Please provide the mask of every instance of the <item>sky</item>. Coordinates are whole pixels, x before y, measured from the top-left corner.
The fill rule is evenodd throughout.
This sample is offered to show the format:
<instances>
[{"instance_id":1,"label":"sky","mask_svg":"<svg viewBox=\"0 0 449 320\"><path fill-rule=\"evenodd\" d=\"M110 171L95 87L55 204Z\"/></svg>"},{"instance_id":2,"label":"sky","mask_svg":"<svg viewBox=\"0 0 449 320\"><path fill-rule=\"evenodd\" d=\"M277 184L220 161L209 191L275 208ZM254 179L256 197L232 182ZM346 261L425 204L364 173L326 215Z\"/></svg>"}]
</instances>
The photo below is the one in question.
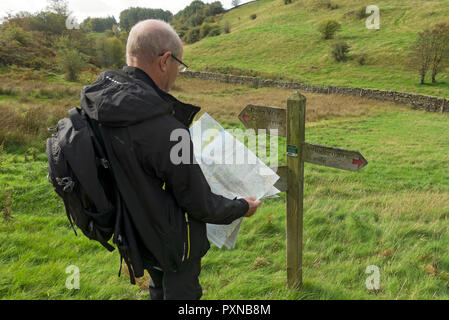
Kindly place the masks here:
<instances>
[{"instance_id":1,"label":"sky","mask_svg":"<svg viewBox=\"0 0 449 320\"><path fill-rule=\"evenodd\" d=\"M82 22L86 17L107 17L109 14L115 16L118 22L120 12L130 7L135 7L158 8L165 10L169 10L174 14L181 10L191 3L194 0L69 0L69 9L77 19L78 22ZM0 0L0 19L10 13L16 13L22 11L27 11L33 13L40 11L46 8L48 4L48 0ZM227 9L232 7L231 0L221 0L223 7ZM201 0L205 3L210 3L217 0ZM251 0L242 0L241 3L245 3Z\"/></svg>"}]
</instances>

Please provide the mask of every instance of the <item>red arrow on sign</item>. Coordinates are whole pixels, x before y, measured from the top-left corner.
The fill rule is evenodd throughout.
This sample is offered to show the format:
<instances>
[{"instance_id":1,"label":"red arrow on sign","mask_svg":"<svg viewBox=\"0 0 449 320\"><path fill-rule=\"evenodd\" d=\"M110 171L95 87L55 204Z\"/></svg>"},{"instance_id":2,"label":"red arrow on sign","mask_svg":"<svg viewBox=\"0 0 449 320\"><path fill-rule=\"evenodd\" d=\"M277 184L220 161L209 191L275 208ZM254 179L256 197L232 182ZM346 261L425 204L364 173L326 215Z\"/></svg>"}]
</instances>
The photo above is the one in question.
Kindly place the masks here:
<instances>
[{"instance_id":1,"label":"red arrow on sign","mask_svg":"<svg viewBox=\"0 0 449 320\"><path fill-rule=\"evenodd\" d=\"M333 147L324 146L315 144L308 143L304 143L304 161L309 163L326 166L334 168L346 170L355 172L367 165L367 162L361 154L357 151Z\"/></svg>"},{"instance_id":2,"label":"red arrow on sign","mask_svg":"<svg viewBox=\"0 0 449 320\"><path fill-rule=\"evenodd\" d=\"M242 117L244 120L249 121L250 120L250 116L246 114L245 113Z\"/></svg>"},{"instance_id":3,"label":"red arrow on sign","mask_svg":"<svg viewBox=\"0 0 449 320\"><path fill-rule=\"evenodd\" d=\"M362 160L358 159L353 159L352 165L353 164L358 165L359 168L364 164Z\"/></svg>"}]
</instances>

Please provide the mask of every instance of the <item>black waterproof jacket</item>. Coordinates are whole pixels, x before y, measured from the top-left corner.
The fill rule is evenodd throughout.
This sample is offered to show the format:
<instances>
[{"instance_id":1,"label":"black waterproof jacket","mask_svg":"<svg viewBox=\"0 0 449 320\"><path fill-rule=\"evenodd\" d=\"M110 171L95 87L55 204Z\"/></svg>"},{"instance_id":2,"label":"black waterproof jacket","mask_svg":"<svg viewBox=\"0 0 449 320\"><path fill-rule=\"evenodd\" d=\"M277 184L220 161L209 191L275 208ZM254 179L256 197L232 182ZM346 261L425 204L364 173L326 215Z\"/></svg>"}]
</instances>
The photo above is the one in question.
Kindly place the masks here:
<instances>
[{"instance_id":1,"label":"black waterproof jacket","mask_svg":"<svg viewBox=\"0 0 449 320\"><path fill-rule=\"evenodd\" d=\"M170 141L171 132L176 129L188 130L196 114L200 111L199 107L183 103L159 89L152 79L143 70L133 67L126 67L122 70L109 70L102 73L94 83L83 88L81 99L81 107L98 126L105 146L122 201L123 216L133 269L136 277L140 277L147 266L155 266L175 273L190 259L198 259L205 255L210 247L206 234L206 223L221 224L229 224L244 215L249 209L248 203L242 199L231 200L213 193L198 164L194 163L193 146L190 138L190 163L173 164L170 158L171 148L180 141Z\"/></svg>"}]
</instances>

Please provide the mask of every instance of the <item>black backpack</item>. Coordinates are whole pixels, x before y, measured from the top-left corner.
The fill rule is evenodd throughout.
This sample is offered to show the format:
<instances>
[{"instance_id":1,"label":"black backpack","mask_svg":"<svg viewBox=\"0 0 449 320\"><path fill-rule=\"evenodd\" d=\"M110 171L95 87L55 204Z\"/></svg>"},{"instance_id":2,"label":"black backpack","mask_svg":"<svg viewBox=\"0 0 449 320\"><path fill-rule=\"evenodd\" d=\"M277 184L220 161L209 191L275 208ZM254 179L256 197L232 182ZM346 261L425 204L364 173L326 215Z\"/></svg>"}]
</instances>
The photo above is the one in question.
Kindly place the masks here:
<instances>
[{"instance_id":1,"label":"black backpack","mask_svg":"<svg viewBox=\"0 0 449 320\"><path fill-rule=\"evenodd\" d=\"M61 119L55 127L48 129L54 134L47 140L46 149L49 170L48 180L53 186L55 191L63 200L69 221L76 235L74 224L90 239L97 241L104 246L107 250L112 252L115 248L107 242L113 237L113 242L118 248L120 255L120 266L119 277L121 273L122 260L128 265L131 283L135 284L134 274L130 258L126 237L123 232L123 221L120 202L120 196L114 180L112 170L103 145L98 125L88 118L84 111L78 108L74 108L69 111L69 118Z\"/></svg>"}]
</instances>

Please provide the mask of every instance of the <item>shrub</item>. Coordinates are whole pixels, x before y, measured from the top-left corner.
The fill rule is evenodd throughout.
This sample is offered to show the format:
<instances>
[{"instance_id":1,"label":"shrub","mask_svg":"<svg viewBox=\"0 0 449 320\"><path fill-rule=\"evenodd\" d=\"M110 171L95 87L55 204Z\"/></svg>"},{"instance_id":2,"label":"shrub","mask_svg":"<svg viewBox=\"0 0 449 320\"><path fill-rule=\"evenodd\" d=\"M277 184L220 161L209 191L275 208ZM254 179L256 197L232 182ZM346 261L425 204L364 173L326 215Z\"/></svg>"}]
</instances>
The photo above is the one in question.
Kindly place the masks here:
<instances>
[{"instance_id":1,"label":"shrub","mask_svg":"<svg viewBox=\"0 0 449 320\"><path fill-rule=\"evenodd\" d=\"M257 15L255 14L253 14L249 17L253 20L255 20L257 17Z\"/></svg>"},{"instance_id":2,"label":"shrub","mask_svg":"<svg viewBox=\"0 0 449 320\"><path fill-rule=\"evenodd\" d=\"M115 37L111 37L106 40L106 44L105 48L109 55L111 66L121 69L125 63L124 59L126 50L125 46L120 40Z\"/></svg>"},{"instance_id":3,"label":"shrub","mask_svg":"<svg viewBox=\"0 0 449 320\"><path fill-rule=\"evenodd\" d=\"M292 3L292 0L284 0L284 4L286 5Z\"/></svg>"},{"instance_id":4,"label":"shrub","mask_svg":"<svg viewBox=\"0 0 449 320\"><path fill-rule=\"evenodd\" d=\"M7 146L10 142L11 138L13 138L14 142L22 142L23 133L21 129L22 119L12 108L6 105L0 104L0 113L3 115L0 118L0 144ZM17 138L11 136L17 132ZM18 137L19 135L22 137Z\"/></svg>"},{"instance_id":5,"label":"shrub","mask_svg":"<svg viewBox=\"0 0 449 320\"><path fill-rule=\"evenodd\" d=\"M21 28L10 23L0 24L0 65L15 65L20 66L35 67L34 62L31 61L42 54L47 51L47 57L51 55L50 50L42 49L41 44L34 40L30 33Z\"/></svg>"},{"instance_id":6,"label":"shrub","mask_svg":"<svg viewBox=\"0 0 449 320\"><path fill-rule=\"evenodd\" d=\"M203 23L200 28L199 40L200 39L202 39L208 36L210 31L211 31L212 27L212 25L208 23Z\"/></svg>"},{"instance_id":7,"label":"shrub","mask_svg":"<svg viewBox=\"0 0 449 320\"><path fill-rule=\"evenodd\" d=\"M6 222L10 222L12 219L12 207L13 205L12 200L9 194L5 191L3 191L1 196L2 214L3 220Z\"/></svg>"},{"instance_id":8,"label":"shrub","mask_svg":"<svg viewBox=\"0 0 449 320\"><path fill-rule=\"evenodd\" d=\"M43 132L44 132L48 116L42 116L42 109L38 107L30 107L26 112L23 117L21 131L26 134L37 137Z\"/></svg>"},{"instance_id":9,"label":"shrub","mask_svg":"<svg viewBox=\"0 0 449 320\"><path fill-rule=\"evenodd\" d=\"M348 55L350 47L346 42L342 41L337 41L339 42L334 43L332 47L332 56L334 57L335 61L340 62L346 61L348 59Z\"/></svg>"},{"instance_id":10,"label":"shrub","mask_svg":"<svg viewBox=\"0 0 449 320\"><path fill-rule=\"evenodd\" d=\"M203 21L206 23L215 23L215 19L214 16L209 16Z\"/></svg>"},{"instance_id":11,"label":"shrub","mask_svg":"<svg viewBox=\"0 0 449 320\"><path fill-rule=\"evenodd\" d=\"M201 26L195 27L187 31L183 38L183 39L186 43L191 44L201 40L202 38L217 36L221 34L221 29L219 25L215 23L214 24L204 23Z\"/></svg>"},{"instance_id":12,"label":"shrub","mask_svg":"<svg viewBox=\"0 0 449 320\"><path fill-rule=\"evenodd\" d=\"M102 36L97 38L96 43L96 58L100 63L102 67L110 67L121 68L125 63L124 59L125 53L125 46L120 40L115 37L108 37Z\"/></svg>"},{"instance_id":13,"label":"shrub","mask_svg":"<svg viewBox=\"0 0 449 320\"><path fill-rule=\"evenodd\" d=\"M334 20L325 20L321 22L319 26L319 30L321 34L323 39L327 40L328 39L332 39L337 31L341 30L341 24Z\"/></svg>"},{"instance_id":14,"label":"shrub","mask_svg":"<svg viewBox=\"0 0 449 320\"><path fill-rule=\"evenodd\" d=\"M17 93L14 89L10 88L6 88L0 87L0 95L13 96L17 94Z\"/></svg>"},{"instance_id":15,"label":"shrub","mask_svg":"<svg viewBox=\"0 0 449 320\"><path fill-rule=\"evenodd\" d=\"M367 63L367 55L365 54L360 55L357 59L357 63L358 61L359 65L363 66L364 65Z\"/></svg>"},{"instance_id":16,"label":"shrub","mask_svg":"<svg viewBox=\"0 0 449 320\"><path fill-rule=\"evenodd\" d=\"M178 34L181 39L184 39L187 34L189 30L189 29L190 28L185 25L181 25L183 26L178 26L177 25L176 30Z\"/></svg>"},{"instance_id":17,"label":"shrub","mask_svg":"<svg viewBox=\"0 0 449 320\"><path fill-rule=\"evenodd\" d=\"M187 24L191 26L199 26L204 22L205 18L201 13L198 13L193 15L188 19Z\"/></svg>"},{"instance_id":18,"label":"shrub","mask_svg":"<svg viewBox=\"0 0 449 320\"><path fill-rule=\"evenodd\" d=\"M37 160L38 151L35 147L31 147L27 150L27 154L31 155L31 156L34 162L35 161Z\"/></svg>"},{"instance_id":19,"label":"shrub","mask_svg":"<svg viewBox=\"0 0 449 320\"><path fill-rule=\"evenodd\" d=\"M84 66L84 62L80 55L80 54L77 50L65 48L58 51L58 60L60 69L65 73L65 79L69 81L77 81L80 74Z\"/></svg>"},{"instance_id":20,"label":"shrub","mask_svg":"<svg viewBox=\"0 0 449 320\"><path fill-rule=\"evenodd\" d=\"M224 31L227 35L228 34L231 32L231 25L229 21L226 21L224 25Z\"/></svg>"},{"instance_id":21,"label":"shrub","mask_svg":"<svg viewBox=\"0 0 449 320\"><path fill-rule=\"evenodd\" d=\"M3 168L4 156L4 141L1 145L0 143L0 172Z\"/></svg>"},{"instance_id":22,"label":"shrub","mask_svg":"<svg viewBox=\"0 0 449 320\"><path fill-rule=\"evenodd\" d=\"M329 2L327 6L328 9L333 10L338 9L339 7L339 5L338 4L334 4L330 2Z\"/></svg>"},{"instance_id":23,"label":"shrub","mask_svg":"<svg viewBox=\"0 0 449 320\"><path fill-rule=\"evenodd\" d=\"M198 27L196 27L191 29L185 34L184 40L187 44L191 44L196 42L200 40L200 28Z\"/></svg>"},{"instance_id":24,"label":"shrub","mask_svg":"<svg viewBox=\"0 0 449 320\"><path fill-rule=\"evenodd\" d=\"M199 40L200 40L206 37L210 37L217 36L221 34L221 29L219 25L217 24L212 24L204 23L200 28Z\"/></svg>"},{"instance_id":25,"label":"shrub","mask_svg":"<svg viewBox=\"0 0 449 320\"><path fill-rule=\"evenodd\" d=\"M339 8L338 4L335 4L333 3L329 0L320 0L315 3L315 7L320 8L324 8L332 10L338 9Z\"/></svg>"},{"instance_id":26,"label":"shrub","mask_svg":"<svg viewBox=\"0 0 449 320\"><path fill-rule=\"evenodd\" d=\"M9 41L16 41L22 45L27 45L30 41L30 34L20 27L10 24L8 24L4 31L5 32L4 37Z\"/></svg>"},{"instance_id":27,"label":"shrub","mask_svg":"<svg viewBox=\"0 0 449 320\"><path fill-rule=\"evenodd\" d=\"M357 16L360 20L363 19L367 18L369 16L366 12L366 7L361 7L361 8L357 10L356 14Z\"/></svg>"},{"instance_id":28,"label":"shrub","mask_svg":"<svg viewBox=\"0 0 449 320\"><path fill-rule=\"evenodd\" d=\"M208 37L212 37L220 35L222 32L220 26L217 24L214 25L213 24L209 32Z\"/></svg>"}]
</instances>

